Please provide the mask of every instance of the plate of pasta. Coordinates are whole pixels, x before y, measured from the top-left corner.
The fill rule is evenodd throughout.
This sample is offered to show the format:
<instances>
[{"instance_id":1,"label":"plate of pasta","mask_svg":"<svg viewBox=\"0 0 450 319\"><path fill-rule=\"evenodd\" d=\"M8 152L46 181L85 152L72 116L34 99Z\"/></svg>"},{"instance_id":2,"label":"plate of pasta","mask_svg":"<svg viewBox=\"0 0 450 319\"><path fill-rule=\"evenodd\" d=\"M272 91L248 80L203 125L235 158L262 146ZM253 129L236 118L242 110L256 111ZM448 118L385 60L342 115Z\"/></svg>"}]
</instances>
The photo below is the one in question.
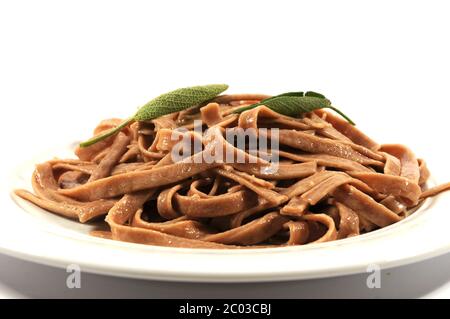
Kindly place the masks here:
<instances>
[{"instance_id":1,"label":"plate of pasta","mask_svg":"<svg viewBox=\"0 0 450 319\"><path fill-rule=\"evenodd\" d=\"M0 251L21 258L60 267L77 264L83 271L136 278L181 281L235 282L286 280L325 277L363 272L372 264L387 268L417 261L450 251L450 235L446 229L449 222L450 184L438 177L445 168L428 169L425 158L417 157L412 149L402 144L381 144L365 134L345 113L333 106L329 99L317 92L289 92L273 96L261 94L225 94L228 85L215 84L184 88L162 94L144 105L131 117L124 119L113 118L100 121L87 141L71 142L29 159L12 172L9 185L10 199L2 213L8 222L0 226ZM80 132L80 138L90 133Z\"/></svg>"}]
</instances>

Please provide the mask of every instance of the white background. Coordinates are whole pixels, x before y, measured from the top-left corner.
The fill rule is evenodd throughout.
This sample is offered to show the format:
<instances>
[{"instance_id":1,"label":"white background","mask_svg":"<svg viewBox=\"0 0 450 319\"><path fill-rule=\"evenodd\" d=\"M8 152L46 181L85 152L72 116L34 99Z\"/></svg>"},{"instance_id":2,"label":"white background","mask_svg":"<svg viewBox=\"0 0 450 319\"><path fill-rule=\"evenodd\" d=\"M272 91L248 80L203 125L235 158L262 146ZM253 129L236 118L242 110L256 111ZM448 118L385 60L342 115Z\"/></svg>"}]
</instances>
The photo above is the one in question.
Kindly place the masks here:
<instances>
[{"instance_id":1,"label":"white background","mask_svg":"<svg viewBox=\"0 0 450 319\"><path fill-rule=\"evenodd\" d=\"M449 6L443 1L195 1L0 1L0 103L2 147L2 176L13 165L37 152L65 142L88 137L95 124L102 118L128 116L140 105L160 93L183 86L212 83L228 83L232 92L260 92L272 94L295 90L315 90L325 94L371 136L381 143L398 142L411 146L418 155L426 158L430 168L442 166L448 161L448 121L450 102L448 95L450 79ZM43 278L63 278L63 271L36 265L0 256L0 297L31 296L111 296L109 290L100 287L121 284L123 295L138 296L132 288L137 285L144 296L182 297L174 284L152 284L90 275L91 285L76 294L66 292L61 288L64 283L52 279L47 283ZM433 273L433 279L419 281L419 288L413 294L411 288L392 293L388 288L376 293L355 290L363 297L391 297L450 296L449 255L402 269L396 280L414 282L418 269L423 273ZM332 297L351 296L350 288L361 284L361 276L328 280L279 284L267 287L265 296L256 284L239 292L249 297L273 296L276 291L291 291L290 296L295 297L296 285L306 285L315 297L326 286L339 284L345 288L332 290ZM185 296L202 296L206 285L184 285ZM215 297L233 295L233 288L217 287ZM30 281L22 281L24 271L41 277ZM450 173L443 171L439 177L440 181L450 181Z\"/></svg>"}]
</instances>

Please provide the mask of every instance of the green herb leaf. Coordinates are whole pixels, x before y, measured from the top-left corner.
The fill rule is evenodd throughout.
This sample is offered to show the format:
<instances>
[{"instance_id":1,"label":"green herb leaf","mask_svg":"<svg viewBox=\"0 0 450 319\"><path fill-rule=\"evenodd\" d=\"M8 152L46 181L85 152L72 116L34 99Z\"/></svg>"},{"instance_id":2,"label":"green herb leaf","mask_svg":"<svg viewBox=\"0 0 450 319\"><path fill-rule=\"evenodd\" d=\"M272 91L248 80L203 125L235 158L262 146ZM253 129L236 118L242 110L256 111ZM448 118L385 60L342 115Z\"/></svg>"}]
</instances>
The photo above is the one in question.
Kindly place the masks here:
<instances>
[{"instance_id":1,"label":"green herb leaf","mask_svg":"<svg viewBox=\"0 0 450 319\"><path fill-rule=\"evenodd\" d=\"M331 102L323 95L319 93L309 91L305 93L301 92L290 92L271 97L254 104L240 108L234 111L234 113L239 113L256 107L262 105L264 105L276 112L285 115L294 117L304 113L312 112L317 109L330 108L345 118L350 124L354 125L354 122L339 110L331 105Z\"/></svg>"},{"instance_id":2,"label":"green herb leaf","mask_svg":"<svg viewBox=\"0 0 450 319\"><path fill-rule=\"evenodd\" d=\"M176 112L198 105L211 99L223 92L228 88L228 85L222 84L212 84L214 85L197 86L179 89L163 94L152 100L140 108L133 118L138 121L143 121L153 119L168 114Z\"/></svg>"},{"instance_id":3,"label":"green herb leaf","mask_svg":"<svg viewBox=\"0 0 450 319\"><path fill-rule=\"evenodd\" d=\"M200 104L212 99L227 89L229 85L223 84L213 84L211 85L197 86L178 89L161 95L150 101L144 105L137 111L135 115L125 120L116 127L111 129L80 144L80 147L86 147L94 144L121 131L126 126L135 121L144 121L154 119L159 117L165 115L180 111Z\"/></svg>"}]
</instances>

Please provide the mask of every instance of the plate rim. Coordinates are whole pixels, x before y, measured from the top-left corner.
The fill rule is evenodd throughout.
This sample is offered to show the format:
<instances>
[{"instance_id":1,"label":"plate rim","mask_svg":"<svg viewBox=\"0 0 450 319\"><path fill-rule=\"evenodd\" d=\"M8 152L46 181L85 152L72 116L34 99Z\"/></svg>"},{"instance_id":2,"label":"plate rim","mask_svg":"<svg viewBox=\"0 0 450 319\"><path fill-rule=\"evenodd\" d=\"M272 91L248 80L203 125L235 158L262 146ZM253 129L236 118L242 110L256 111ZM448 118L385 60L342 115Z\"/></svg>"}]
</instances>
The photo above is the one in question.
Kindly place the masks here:
<instances>
[{"instance_id":1,"label":"plate rim","mask_svg":"<svg viewBox=\"0 0 450 319\"><path fill-rule=\"evenodd\" d=\"M85 272L131 278L183 282L265 282L325 278L365 272L368 263L354 263L346 265L341 265L315 271L284 271L269 269L252 273L244 271L240 273L222 269L218 273L175 269L163 270L136 268L124 268L125 264L114 264L109 266L104 263L89 262L79 257L76 262ZM426 223L432 223L430 216L433 209L436 214L440 205L445 206L446 202L450 203L450 194L440 194L434 198L426 200L422 207L408 218L390 226L364 235L332 242L294 247L249 249L241 250L227 250L195 249L151 246L138 244L119 242L96 238L88 241L92 243L96 242L95 248L91 245L86 245L92 249L97 249L98 245L107 246L109 250L122 246L122 251L126 251L125 255L136 253L136 251L147 251L162 256L166 254L201 259L207 256L234 256L230 258L245 260L242 256L246 257L258 255L276 254L292 255L300 251L304 253L329 247L356 247L355 243L374 241L378 237L386 240L392 236L393 230L402 228L406 229L411 222L419 218ZM8 243L3 236L8 233L1 223L0 230L0 253L36 263L63 268L74 262L57 256L55 252L42 256L29 249L25 251ZM450 236L446 234L448 240L435 249L428 247L418 255L412 255L400 258L382 261L382 268L386 269L416 262L441 255L450 252ZM8 187L3 194L8 194L5 203L10 209L30 213L16 201L23 201L10 192L17 184L17 177L32 163L36 163L36 157L18 165L11 173L8 179ZM72 245L76 238L62 237L50 232L46 232L42 229L35 228L30 234L50 240L58 239L63 244ZM65 146L66 151L74 144L72 143ZM418 229L410 226L410 232ZM67 219L56 215L52 215L58 218ZM433 206L439 205L430 209L429 205ZM446 216L449 223L450 217ZM42 210L36 206L36 210ZM391 236L385 236L387 232Z\"/></svg>"}]
</instances>

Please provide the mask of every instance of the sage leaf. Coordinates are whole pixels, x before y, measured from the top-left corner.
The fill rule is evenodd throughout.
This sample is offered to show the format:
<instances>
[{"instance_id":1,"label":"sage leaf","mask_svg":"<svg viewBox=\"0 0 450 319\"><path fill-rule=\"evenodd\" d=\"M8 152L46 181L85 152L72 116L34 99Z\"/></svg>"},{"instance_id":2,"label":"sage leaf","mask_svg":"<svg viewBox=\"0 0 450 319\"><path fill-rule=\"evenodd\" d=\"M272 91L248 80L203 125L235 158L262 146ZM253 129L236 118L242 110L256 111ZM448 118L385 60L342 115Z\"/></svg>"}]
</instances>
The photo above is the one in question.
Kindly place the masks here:
<instances>
[{"instance_id":1,"label":"sage leaf","mask_svg":"<svg viewBox=\"0 0 450 319\"><path fill-rule=\"evenodd\" d=\"M210 84L212 85L197 86L182 88L163 94L150 101L141 107L135 114L135 115L125 120L119 125L96 136L84 142L80 143L80 147L86 147L94 144L112 135L116 134L128 125L135 121L144 121L154 119L158 117L180 111L206 102L212 99L223 92L229 87L225 84Z\"/></svg>"},{"instance_id":2,"label":"sage leaf","mask_svg":"<svg viewBox=\"0 0 450 319\"><path fill-rule=\"evenodd\" d=\"M138 110L134 117L138 121L143 121L153 119L168 114L176 112L198 105L211 99L223 92L228 88L228 85L222 84L211 84L213 85L197 86L178 89L161 95L147 103Z\"/></svg>"},{"instance_id":3,"label":"sage leaf","mask_svg":"<svg viewBox=\"0 0 450 319\"><path fill-rule=\"evenodd\" d=\"M234 113L241 113L247 110L252 109L260 105L264 105L276 112L285 115L293 117L319 109L326 108L332 109L346 119L350 124L355 125L353 121L338 109L331 105L331 102L323 95L319 93L309 91L305 93L301 92L291 92L285 93L265 99L257 103L234 110Z\"/></svg>"}]
</instances>

